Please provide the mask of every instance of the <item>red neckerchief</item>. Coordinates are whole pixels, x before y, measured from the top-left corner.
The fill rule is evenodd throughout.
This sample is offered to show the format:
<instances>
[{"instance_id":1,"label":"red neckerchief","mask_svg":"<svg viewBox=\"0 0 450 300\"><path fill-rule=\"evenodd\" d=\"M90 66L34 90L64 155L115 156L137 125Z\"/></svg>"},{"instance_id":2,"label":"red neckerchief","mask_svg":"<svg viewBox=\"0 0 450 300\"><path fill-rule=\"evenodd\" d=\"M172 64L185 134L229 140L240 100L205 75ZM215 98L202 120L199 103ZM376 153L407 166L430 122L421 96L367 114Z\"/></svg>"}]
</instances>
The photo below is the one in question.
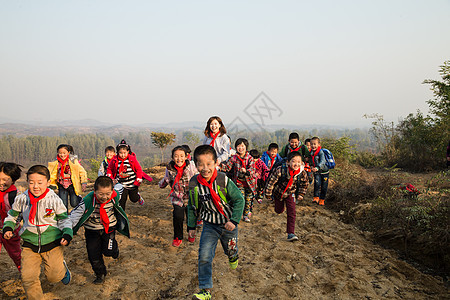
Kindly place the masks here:
<instances>
[{"instance_id":1,"label":"red neckerchief","mask_svg":"<svg viewBox=\"0 0 450 300\"><path fill-rule=\"evenodd\" d=\"M126 172L127 169L125 165L125 160L128 159L129 155L127 155L127 157L123 159L118 156L117 157L119 162L122 162L119 168L119 172L118 170L119 176L123 178L122 174L125 172Z\"/></svg>"},{"instance_id":2,"label":"red neckerchief","mask_svg":"<svg viewBox=\"0 0 450 300\"><path fill-rule=\"evenodd\" d=\"M197 181L202 185L208 187L213 201L213 203L217 210L228 220L223 210L220 197L215 191L213 188L213 183L215 180L217 176L217 169L214 169L214 172L208 183L200 173L197 177Z\"/></svg>"},{"instance_id":3,"label":"red neckerchief","mask_svg":"<svg viewBox=\"0 0 450 300\"><path fill-rule=\"evenodd\" d=\"M35 219L36 215L37 207L37 203L47 195L50 190L47 188L45 192L37 198L28 190L28 193L30 200L31 207L29 215L29 220L30 224L37 226L46 226L49 224L40 224L38 225L34 224Z\"/></svg>"},{"instance_id":4,"label":"red neckerchief","mask_svg":"<svg viewBox=\"0 0 450 300\"><path fill-rule=\"evenodd\" d=\"M292 184L294 179L294 176L300 173L301 169L300 167L299 169L295 171L293 170L289 167L288 167L290 178L288 183L285 189L282 194L283 197L284 194Z\"/></svg>"},{"instance_id":5,"label":"red neckerchief","mask_svg":"<svg viewBox=\"0 0 450 300\"><path fill-rule=\"evenodd\" d=\"M57 159L60 164L61 162L60 177L64 179L65 178L64 175L65 167L69 160L69 156L65 157L67 158L63 160L58 156L57 155Z\"/></svg>"},{"instance_id":6,"label":"red neckerchief","mask_svg":"<svg viewBox=\"0 0 450 300\"><path fill-rule=\"evenodd\" d=\"M320 145L318 148L314 153L313 155L312 153L312 159L313 167L316 167L315 162L315 158L318 154L321 149Z\"/></svg>"},{"instance_id":7,"label":"red neckerchief","mask_svg":"<svg viewBox=\"0 0 450 300\"><path fill-rule=\"evenodd\" d=\"M299 151L301 147L300 145L296 148L294 149L290 147L292 146L289 146L290 150L290 152Z\"/></svg>"},{"instance_id":8,"label":"red neckerchief","mask_svg":"<svg viewBox=\"0 0 450 300\"><path fill-rule=\"evenodd\" d=\"M269 170L271 170L273 166L276 159L276 155L273 157L271 157L270 153L267 151L268 156L271 162Z\"/></svg>"},{"instance_id":9,"label":"red neckerchief","mask_svg":"<svg viewBox=\"0 0 450 300\"><path fill-rule=\"evenodd\" d=\"M15 191L18 189L13 185L12 184L9 188L4 191L0 191L0 214L1 220L3 220L5 219L7 215L5 200L4 198L6 194L7 194L13 191ZM9 201L9 199L6 200L7 201Z\"/></svg>"},{"instance_id":10,"label":"red neckerchief","mask_svg":"<svg viewBox=\"0 0 450 300\"><path fill-rule=\"evenodd\" d=\"M210 142L210 146L214 147L216 138L219 136L220 132L220 130L215 134L214 135L211 131L210 133L210 137L211 135L212 141Z\"/></svg>"},{"instance_id":11,"label":"red neckerchief","mask_svg":"<svg viewBox=\"0 0 450 300\"><path fill-rule=\"evenodd\" d=\"M247 159L245 159L245 160L241 158L239 154L234 155L240 160L243 168L246 168L247 163ZM246 157L246 154L243 156Z\"/></svg>"},{"instance_id":12,"label":"red neckerchief","mask_svg":"<svg viewBox=\"0 0 450 300\"><path fill-rule=\"evenodd\" d=\"M171 195L174 190L174 189L176 185L179 181L183 175L184 170L186 166L186 160L183 165L180 167L177 166L175 162L174 164L174 168L177 170L177 174L172 185L171 192L170 190L169 196Z\"/></svg>"},{"instance_id":13,"label":"red neckerchief","mask_svg":"<svg viewBox=\"0 0 450 300\"><path fill-rule=\"evenodd\" d=\"M115 190L114 189L111 198L107 201L103 203L100 203L96 197L95 192L94 195L94 201L98 204L100 205L99 211L100 213L100 218L103 225L105 229L105 233L109 233L109 227L110 221L108 217L107 213L104 207L106 204L110 202L113 198L117 196L117 194Z\"/></svg>"},{"instance_id":14,"label":"red neckerchief","mask_svg":"<svg viewBox=\"0 0 450 300\"><path fill-rule=\"evenodd\" d=\"M107 163L109 166L110 161L111 163L112 158L110 159L109 160L106 156L105 158Z\"/></svg>"}]
</instances>

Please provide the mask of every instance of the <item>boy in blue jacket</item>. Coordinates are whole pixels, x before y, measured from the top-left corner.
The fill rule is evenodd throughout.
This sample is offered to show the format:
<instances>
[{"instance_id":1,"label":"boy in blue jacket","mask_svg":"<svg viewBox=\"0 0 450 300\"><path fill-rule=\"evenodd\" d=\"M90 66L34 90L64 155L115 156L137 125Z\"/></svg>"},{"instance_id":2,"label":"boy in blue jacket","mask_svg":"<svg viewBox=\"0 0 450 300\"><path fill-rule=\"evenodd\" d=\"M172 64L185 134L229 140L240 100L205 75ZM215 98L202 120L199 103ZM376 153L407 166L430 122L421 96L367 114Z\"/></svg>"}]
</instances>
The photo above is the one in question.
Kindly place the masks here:
<instances>
[{"instance_id":1,"label":"boy in blue jacket","mask_svg":"<svg viewBox=\"0 0 450 300\"><path fill-rule=\"evenodd\" d=\"M313 137L311 140L311 169L314 173L314 196L313 201L321 205L325 205L325 199L328 187L329 171L328 167L326 165L326 160L325 155L321 149L320 139L317 137Z\"/></svg>"}]
</instances>

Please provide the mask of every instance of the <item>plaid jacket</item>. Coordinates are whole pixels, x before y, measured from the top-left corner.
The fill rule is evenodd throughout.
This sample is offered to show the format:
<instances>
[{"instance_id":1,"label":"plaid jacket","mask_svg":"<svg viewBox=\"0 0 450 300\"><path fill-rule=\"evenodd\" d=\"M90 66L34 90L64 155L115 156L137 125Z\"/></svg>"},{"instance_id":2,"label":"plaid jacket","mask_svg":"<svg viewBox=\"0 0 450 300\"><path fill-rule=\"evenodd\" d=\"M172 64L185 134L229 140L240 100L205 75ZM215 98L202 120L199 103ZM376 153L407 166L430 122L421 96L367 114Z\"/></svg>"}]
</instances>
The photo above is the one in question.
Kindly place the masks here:
<instances>
[{"instance_id":1,"label":"plaid jacket","mask_svg":"<svg viewBox=\"0 0 450 300\"><path fill-rule=\"evenodd\" d=\"M255 162L256 178L257 179L261 179L265 181L267 178L269 174L269 170L265 163L260 159Z\"/></svg>"},{"instance_id":2,"label":"plaid jacket","mask_svg":"<svg viewBox=\"0 0 450 300\"><path fill-rule=\"evenodd\" d=\"M177 174L177 171L174 166L174 161L171 161L167 166L165 175L163 179L159 183L159 188L164 188L168 185L174 189L170 197L171 201L173 205L177 205L183 207L184 204L187 204L188 198L189 182L192 176L196 174L197 170L193 162L186 160L186 167L184 168L183 175L177 184L173 187L173 184Z\"/></svg>"},{"instance_id":3,"label":"plaid jacket","mask_svg":"<svg viewBox=\"0 0 450 300\"><path fill-rule=\"evenodd\" d=\"M243 160L246 161L246 166L242 166L240 159L238 159L237 154L233 156L225 163L221 164L221 170L225 172L229 172L229 171L233 170L232 177L231 179L235 182L238 188L243 186L238 180L238 173L240 169L244 167L247 171L245 175L245 181L248 185L254 195L256 195L256 177L255 162L252 156L251 157L247 151Z\"/></svg>"},{"instance_id":4,"label":"plaid jacket","mask_svg":"<svg viewBox=\"0 0 450 300\"><path fill-rule=\"evenodd\" d=\"M303 197L306 193L307 188L309 183L307 173L302 166L299 174L295 176L292 184L283 195L283 191L285 190L290 178L289 172L287 172L286 180L282 180L281 175L283 166L278 166L272 173L269 178L265 188L265 193L266 197L276 199L281 201L286 198L295 192L297 200L301 200L300 197ZM297 187L300 189L297 191ZM300 180L300 183L297 181Z\"/></svg>"}]
</instances>

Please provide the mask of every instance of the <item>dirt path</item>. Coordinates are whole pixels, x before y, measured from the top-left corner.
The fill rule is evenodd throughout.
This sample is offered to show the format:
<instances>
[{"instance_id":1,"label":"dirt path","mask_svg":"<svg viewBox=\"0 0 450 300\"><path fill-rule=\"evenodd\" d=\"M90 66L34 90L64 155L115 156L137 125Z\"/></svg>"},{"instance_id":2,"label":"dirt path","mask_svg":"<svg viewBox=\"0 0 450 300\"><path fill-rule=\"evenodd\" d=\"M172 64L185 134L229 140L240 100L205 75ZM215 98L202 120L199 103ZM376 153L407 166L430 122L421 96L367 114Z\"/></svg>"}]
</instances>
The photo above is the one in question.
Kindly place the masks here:
<instances>
[{"instance_id":1,"label":"dirt path","mask_svg":"<svg viewBox=\"0 0 450 300\"><path fill-rule=\"evenodd\" d=\"M420 272L410 265L398 259L395 253L384 249L370 242L363 233L352 226L340 222L336 214L326 209L304 204L297 206L296 232L300 240L294 243L285 241L286 214L276 215L270 203L256 204L251 223L240 223L239 228L240 261L237 271L230 271L227 260L219 244L213 266L213 299L413 299L450 299L449 291L441 280ZM60 284L51 284L43 279L43 288L48 299L189 299L198 288L197 273L198 238L194 244L184 242L180 248L172 247L172 223L171 205L167 199L168 189L162 191L153 184L141 187L142 195L147 200L143 207L129 202L127 209L131 224L131 240L119 235L120 256L117 261L106 257L105 261L109 272L105 284L98 286L91 283L94 276L87 258L83 230L76 236L71 244L65 251L65 257L72 272L73 280L67 287ZM0 256L0 299L25 299L18 272L4 250Z\"/></svg>"}]
</instances>

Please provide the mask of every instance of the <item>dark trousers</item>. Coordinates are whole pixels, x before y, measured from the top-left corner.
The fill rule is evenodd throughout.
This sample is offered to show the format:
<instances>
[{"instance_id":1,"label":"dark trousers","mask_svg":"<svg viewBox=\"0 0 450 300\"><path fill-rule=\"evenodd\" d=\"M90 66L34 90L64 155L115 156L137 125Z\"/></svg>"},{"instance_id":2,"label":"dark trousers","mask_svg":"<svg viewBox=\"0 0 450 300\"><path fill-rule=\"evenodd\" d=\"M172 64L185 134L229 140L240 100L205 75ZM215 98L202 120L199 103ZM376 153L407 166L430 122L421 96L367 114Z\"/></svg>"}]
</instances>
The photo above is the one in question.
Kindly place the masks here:
<instances>
[{"instance_id":1,"label":"dark trousers","mask_svg":"<svg viewBox=\"0 0 450 300\"><path fill-rule=\"evenodd\" d=\"M130 200L130 201L134 203L138 202L140 199L140 195L138 191L138 187L136 187L131 189L125 188L124 188L119 202L121 207L125 210L126 203L128 196Z\"/></svg>"},{"instance_id":2,"label":"dark trousers","mask_svg":"<svg viewBox=\"0 0 450 300\"><path fill-rule=\"evenodd\" d=\"M180 207L182 206L177 205L173 205L173 223L174 235L174 239L177 238L180 240L184 239L183 238L183 227L185 215L187 219L187 211L186 206Z\"/></svg>"},{"instance_id":3,"label":"dark trousers","mask_svg":"<svg viewBox=\"0 0 450 300\"><path fill-rule=\"evenodd\" d=\"M69 209L68 202L69 197L70 199L70 206L75 207L79 204L80 200L80 199L76 194L74 190L73 184L72 184L66 189L61 185L57 182L58 190L58 195L62 200L67 209Z\"/></svg>"},{"instance_id":4,"label":"dark trousers","mask_svg":"<svg viewBox=\"0 0 450 300\"><path fill-rule=\"evenodd\" d=\"M265 186L265 181L262 179L257 179L257 199L261 199L263 198L263 194Z\"/></svg>"},{"instance_id":5,"label":"dark trousers","mask_svg":"<svg viewBox=\"0 0 450 300\"><path fill-rule=\"evenodd\" d=\"M87 249L89 261L90 261L92 268L96 275L107 275L106 268L103 258L103 255L116 258L118 257L119 251L118 244L115 238L115 230L106 234L104 230L90 230L85 228L86 247Z\"/></svg>"},{"instance_id":6,"label":"dark trousers","mask_svg":"<svg viewBox=\"0 0 450 300\"><path fill-rule=\"evenodd\" d=\"M282 200L282 201L278 199L274 199L275 209L275 213L279 214L283 213L286 205L287 221L287 227L286 231L289 235L289 233L295 234L295 225L296 215L295 200L292 196L292 195Z\"/></svg>"},{"instance_id":7,"label":"dark trousers","mask_svg":"<svg viewBox=\"0 0 450 300\"><path fill-rule=\"evenodd\" d=\"M316 173L318 172L314 173L314 197L318 197L321 199L325 200L326 195L328 187L328 185L329 173L324 174Z\"/></svg>"}]
</instances>

